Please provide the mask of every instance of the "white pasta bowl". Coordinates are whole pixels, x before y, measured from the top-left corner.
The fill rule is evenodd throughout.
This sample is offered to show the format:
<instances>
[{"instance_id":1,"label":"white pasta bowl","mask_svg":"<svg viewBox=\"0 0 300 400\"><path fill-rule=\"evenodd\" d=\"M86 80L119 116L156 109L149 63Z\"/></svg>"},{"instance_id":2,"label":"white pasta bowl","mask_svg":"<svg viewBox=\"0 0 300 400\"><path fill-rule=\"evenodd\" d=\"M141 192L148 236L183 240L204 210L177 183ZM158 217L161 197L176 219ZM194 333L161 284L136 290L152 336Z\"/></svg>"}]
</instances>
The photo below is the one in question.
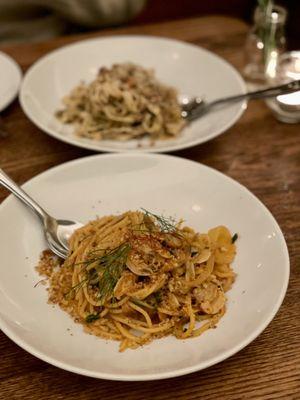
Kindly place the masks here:
<instances>
[{"instance_id":1,"label":"white pasta bowl","mask_svg":"<svg viewBox=\"0 0 300 400\"><path fill-rule=\"evenodd\" d=\"M18 93L22 78L22 72L20 66L9 56L6 53L0 52L0 111L4 110L10 103L14 100Z\"/></svg>"},{"instance_id":2,"label":"white pasta bowl","mask_svg":"<svg viewBox=\"0 0 300 400\"><path fill-rule=\"evenodd\" d=\"M104 66L109 67L115 63L133 62L147 68L154 68L157 77L161 82L176 87L180 95L189 96L200 96L209 101L215 99L245 92L245 83L237 71L228 63L216 55L197 46L174 40L147 36L118 36L87 40L66 46L52 52L38 60L26 73L20 92L20 102L24 112L32 122L45 132L58 139L71 144L96 151L119 152L168 152L182 149L202 143L212 139L229 129L241 116L247 104L243 103L233 104L221 110L211 112L184 128L182 134L174 139L159 140L153 145L147 138L141 141L133 140L125 141L109 140L97 141L90 139L76 136L72 126L62 124L54 115L55 111L62 108L62 98L82 81L89 82L94 79L100 67Z\"/></svg>"},{"instance_id":3,"label":"white pasta bowl","mask_svg":"<svg viewBox=\"0 0 300 400\"><path fill-rule=\"evenodd\" d=\"M217 363L236 353L257 337L273 319L283 300L287 287L289 275L289 259L284 237L274 218L262 203L243 186L215 170L194 162L170 156L156 155L123 154L119 155L97 155L66 163L41 174L25 184L24 188L33 196L52 214L60 218L76 219L86 222L99 216L144 208L157 213L185 219L187 225L202 233L210 228L222 224L238 234L237 255L233 264L237 279L228 295L227 311L215 329L209 330L197 338L181 340L171 336L154 341L144 347L119 353L117 342L104 340L84 333L81 325L75 323L68 314L57 307L47 304L47 291L44 285L33 286L41 279L35 269L40 253L46 246L41 227L35 216L16 199L10 195L0 206L0 248L1 256L0 279L0 327L5 334L21 347L42 360L61 368L77 373L94 377L115 380L149 380L173 377L197 371Z\"/></svg>"}]
</instances>

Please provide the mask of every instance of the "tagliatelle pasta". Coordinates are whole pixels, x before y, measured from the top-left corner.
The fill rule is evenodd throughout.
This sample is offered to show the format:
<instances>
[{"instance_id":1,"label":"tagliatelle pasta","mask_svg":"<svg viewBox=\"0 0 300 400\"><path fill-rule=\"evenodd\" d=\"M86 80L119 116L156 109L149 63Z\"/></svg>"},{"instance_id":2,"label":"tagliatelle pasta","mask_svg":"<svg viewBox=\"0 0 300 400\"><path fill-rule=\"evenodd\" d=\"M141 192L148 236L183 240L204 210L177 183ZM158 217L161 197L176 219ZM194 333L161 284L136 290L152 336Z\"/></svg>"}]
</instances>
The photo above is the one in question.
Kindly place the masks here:
<instances>
[{"instance_id":1,"label":"tagliatelle pasta","mask_svg":"<svg viewBox=\"0 0 300 400\"><path fill-rule=\"evenodd\" d=\"M121 352L128 348L136 348L162 336L173 335L180 339L185 339L198 336L208 329L213 328L224 314L226 309L226 293L236 279L231 264L235 256L236 248L229 230L223 226L216 227L205 233L198 233L189 227L146 211L129 211L123 214L115 216L108 216L92 221L74 233L70 240L70 255L63 263L48 251L43 254L37 268L40 274L45 275L49 281L49 301L57 304L74 318L76 322L83 324L86 332L106 339L119 340Z\"/></svg>"},{"instance_id":2,"label":"tagliatelle pasta","mask_svg":"<svg viewBox=\"0 0 300 400\"><path fill-rule=\"evenodd\" d=\"M153 71L131 63L114 64L111 68L101 68L96 78L89 84L81 83L76 87L63 99L64 109L57 111L56 116L64 123L73 124L75 128L75 134L79 136L97 140L112 139L123 141L146 136L154 140L171 138L177 136L186 124L181 116L181 108L177 99L177 91L173 88L159 82L156 78Z\"/></svg>"}]
</instances>

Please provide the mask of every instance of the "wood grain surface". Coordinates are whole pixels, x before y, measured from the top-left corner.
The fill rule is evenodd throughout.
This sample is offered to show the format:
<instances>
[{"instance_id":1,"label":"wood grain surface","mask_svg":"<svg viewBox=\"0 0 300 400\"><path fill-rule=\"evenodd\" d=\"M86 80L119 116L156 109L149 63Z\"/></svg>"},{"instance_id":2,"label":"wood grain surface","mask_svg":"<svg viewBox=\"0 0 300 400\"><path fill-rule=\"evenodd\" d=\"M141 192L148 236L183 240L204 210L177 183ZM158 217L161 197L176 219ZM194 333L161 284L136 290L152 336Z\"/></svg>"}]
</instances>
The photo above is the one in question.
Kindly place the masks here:
<instances>
[{"instance_id":1,"label":"wood grain surface","mask_svg":"<svg viewBox=\"0 0 300 400\"><path fill-rule=\"evenodd\" d=\"M185 399L229 400L248 399L300 399L300 132L299 125L287 125L276 121L263 102L256 101L250 104L242 118L225 134L203 145L175 153L180 157L189 158L213 167L232 177L250 189L271 211L281 226L288 244L291 261L291 276L288 291L283 304L275 318L265 331L252 343L233 357L208 369L182 377L155 382L135 383L112 382L79 376L56 368L41 361L22 350L0 332L0 399L58 400L63 399L99 399L103 400L132 399ZM222 56L240 70L243 65L243 45L248 27L240 21L223 17L203 17L193 19L157 24L103 31L90 35L66 37L43 43L7 47L0 49L11 55L21 66L24 71L41 56L60 46L86 37L127 33L156 35L177 38L202 46ZM16 100L2 115L2 120L9 134L5 137L0 137L0 165L20 184L51 167L72 159L88 155L92 152L67 145L48 136L38 129L26 117ZM0 188L0 202L6 197L8 192Z\"/></svg>"}]
</instances>

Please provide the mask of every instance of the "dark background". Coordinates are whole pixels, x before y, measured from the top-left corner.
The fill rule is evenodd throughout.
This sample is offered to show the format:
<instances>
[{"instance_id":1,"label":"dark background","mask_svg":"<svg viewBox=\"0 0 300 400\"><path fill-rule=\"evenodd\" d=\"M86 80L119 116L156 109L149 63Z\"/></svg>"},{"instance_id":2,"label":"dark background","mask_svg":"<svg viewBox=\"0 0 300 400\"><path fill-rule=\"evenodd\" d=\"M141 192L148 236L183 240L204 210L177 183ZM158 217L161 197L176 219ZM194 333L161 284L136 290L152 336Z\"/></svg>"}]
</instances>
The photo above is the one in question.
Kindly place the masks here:
<instances>
[{"instance_id":1,"label":"dark background","mask_svg":"<svg viewBox=\"0 0 300 400\"><path fill-rule=\"evenodd\" d=\"M220 14L236 17L244 20L251 24L253 17L253 12L257 4L257 0L168 0L148 0L147 4L141 14L131 21L129 25L171 20L182 18L196 17L205 15ZM274 3L286 7L288 11L288 18L286 28L286 32L288 39L288 47L291 49L296 49L300 47L300 0L281 0Z\"/></svg>"},{"instance_id":2,"label":"dark background","mask_svg":"<svg viewBox=\"0 0 300 400\"><path fill-rule=\"evenodd\" d=\"M124 26L128 26L167 21L185 18L189 18L212 15L224 15L241 19L245 21L251 26L253 23L253 16L254 10L257 5L257 0L147 0L146 4L141 13L129 21L121 24ZM275 4L284 6L288 12L286 27L287 45L288 49L300 49L300 0L274 0ZM60 34L62 35L75 34L79 32L98 31L109 26L86 26L80 25L60 14L59 17L63 25ZM51 6L51 0L48 1L49 7L45 6L36 9L37 17L48 15L56 11ZM26 13L20 9L19 13L26 19ZM26 0L24 0L24 5L26 5Z\"/></svg>"}]
</instances>

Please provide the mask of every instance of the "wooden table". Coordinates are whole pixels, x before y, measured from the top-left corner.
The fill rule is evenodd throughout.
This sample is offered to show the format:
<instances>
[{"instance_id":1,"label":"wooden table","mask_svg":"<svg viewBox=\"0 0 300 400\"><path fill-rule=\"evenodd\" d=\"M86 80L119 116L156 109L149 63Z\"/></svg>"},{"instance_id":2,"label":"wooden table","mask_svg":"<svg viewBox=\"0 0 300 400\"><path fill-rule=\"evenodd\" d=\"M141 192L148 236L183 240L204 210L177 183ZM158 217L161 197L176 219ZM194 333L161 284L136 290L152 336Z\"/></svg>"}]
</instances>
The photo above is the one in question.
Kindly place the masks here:
<instances>
[{"instance_id":1,"label":"wooden table","mask_svg":"<svg viewBox=\"0 0 300 400\"><path fill-rule=\"evenodd\" d=\"M291 260L291 278L286 298L276 317L266 330L250 345L228 360L208 369L182 377L155 382L135 383L112 382L79 376L56 368L41 361L22 350L0 332L0 399L65 399L111 399L209 399L213 400L256 399L300 399L300 178L300 125L287 125L277 122L263 103L258 101L251 104L239 122L224 135L208 143L175 153L179 156L195 160L213 167L236 179L257 195L271 211L283 229L289 248ZM8 47L1 49L15 58L25 71L30 65L47 52L62 45L85 37L129 33L149 34L177 38L202 46L222 56L240 70L243 64L243 45L248 28L243 22L223 17L205 17L151 25L103 31L95 34L62 38L43 43ZM37 174L63 162L90 154L91 152L62 143L44 134L26 118L19 105L17 101L1 114L10 136L0 139L0 165L19 183L23 183ZM0 201L7 197L7 192L0 188Z\"/></svg>"}]
</instances>

